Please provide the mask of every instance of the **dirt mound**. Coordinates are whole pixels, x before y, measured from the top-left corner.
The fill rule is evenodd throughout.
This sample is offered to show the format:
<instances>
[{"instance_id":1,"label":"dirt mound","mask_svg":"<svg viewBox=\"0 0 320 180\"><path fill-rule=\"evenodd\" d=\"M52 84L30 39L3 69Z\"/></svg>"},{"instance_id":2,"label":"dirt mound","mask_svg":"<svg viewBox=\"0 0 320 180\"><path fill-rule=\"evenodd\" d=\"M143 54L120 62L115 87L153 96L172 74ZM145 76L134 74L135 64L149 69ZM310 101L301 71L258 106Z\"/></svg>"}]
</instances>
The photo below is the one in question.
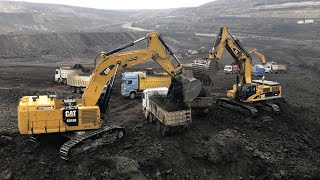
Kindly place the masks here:
<instances>
[{"instance_id":1,"label":"dirt mound","mask_svg":"<svg viewBox=\"0 0 320 180\"><path fill-rule=\"evenodd\" d=\"M80 95L70 93L68 87L51 83L44 83L52 81L53 68L29 68L16 66L1 68L1 75L2 89L0 89L0 120L1 124L0 137L0 179L143 179L285 179L320 179L320 164L318 160L320 156L320 132L318 99L313 98L318 92L317 86L319 79L317 75L304 69L293 69L287 74L266 75L268 79L272 79L282 83L285 88L283 95L287 102L279 102L283 113L276 116L264 116L252 119L228 110L222 109L214 104L210 109L208 116L193 116L190 129L167 137L162 137L157 130L156 125L147 123L142 113L141 99L132 100L121 96L120 88L121 76L117 77L111 99L111 105L110 114L107 120L107 124L115 124L125 127L126 133L123 140L81 154L72 158L68 163L59 158L59 148L67 140L58 134L41 135L38 143L33 143L28 140L28 136L20 135L17 131L17 114L16 110L19 99L24 95L46 94L46 92L56 92L62 99L71 96L80 97ZM234 75L226 75L218 73L213 94L218 97L224 96L227 90L236 79ZM4 86L17 87L12 90ZM39 69L36 73L33 69Z\"/></svg>"}]
</instances>

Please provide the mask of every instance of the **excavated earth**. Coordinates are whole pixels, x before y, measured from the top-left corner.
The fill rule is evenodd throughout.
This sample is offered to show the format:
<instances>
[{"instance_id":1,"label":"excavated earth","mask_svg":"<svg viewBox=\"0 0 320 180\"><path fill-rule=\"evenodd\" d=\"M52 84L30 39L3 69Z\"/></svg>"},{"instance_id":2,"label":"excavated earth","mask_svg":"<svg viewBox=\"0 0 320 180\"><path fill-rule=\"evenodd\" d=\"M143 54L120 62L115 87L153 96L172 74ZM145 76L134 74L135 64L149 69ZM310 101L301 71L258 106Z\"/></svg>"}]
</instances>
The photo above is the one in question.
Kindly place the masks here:
<instances>
[{"instance_id":1,"label":"excavated earth","mask_svg":"<svg viewBox=\"0 0 320 180\"><path fill-rule=\"evenodd\" d=\"M79 155L67 162L59 158L59 147L67 140L56 134L45 135L41 136L38 143L30 142L27 135L19 135L17 127L17 107L19 99L24 95L55 93L61 98L76 97L80 96L70 92L68 87L54 83L52 77L55 67L51 66L37 65L21 66L3 64L0 68L0 121L1 125L0 134L0 179L320 179L320 129L318 87L320 79L318 74L311 70L298 67L291 67L287 74L279 74L267 75L267 79L271 79L280 82L283 86L285 102L280 103L283 113L275 116L265 116L253 119L238 114L232 111L221 109L214 104L210 109L208 116L193 116L192 126L187 130L181 133L172 134L167 137L162 137L157 131L156 125L145 121L141 108L141 99L131 100L120 95L120 75L116 82L111 101L110 117L107 123L123 126L126 130L126 135L121 141L92 150ZM236 79L234 75L226 75L219 71L213 88L211 90L214 99L224 96L226 91Z\"/></svg>"}]
</instances>

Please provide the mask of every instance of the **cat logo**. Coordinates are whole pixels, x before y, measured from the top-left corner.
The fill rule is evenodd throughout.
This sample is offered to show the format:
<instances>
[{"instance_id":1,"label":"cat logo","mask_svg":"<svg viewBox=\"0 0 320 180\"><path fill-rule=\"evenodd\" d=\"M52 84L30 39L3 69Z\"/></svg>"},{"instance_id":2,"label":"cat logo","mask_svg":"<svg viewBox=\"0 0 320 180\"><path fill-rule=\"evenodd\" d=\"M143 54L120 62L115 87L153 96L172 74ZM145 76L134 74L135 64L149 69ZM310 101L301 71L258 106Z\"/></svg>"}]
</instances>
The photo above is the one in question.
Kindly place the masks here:
<instances>
[{"instance_id":1,"label":"cat logo","mask_svg":"<svg viewBox=\"0 0 320 180\"><path fill-rule=\"evenodd\" d=\"M78 109L67 109L63 111L63 120L66 124L68 126L77 126L78 124Z\"/></svg>"},{"instance_id":2,"label":"cat logo","mask_svg":"<svg viewBox=\"0 0 320 180\"><path fill-rule=\"evenodd\" d=\"M104 76L109 74L109 72L113 69L115 65L111 65L108 67L99 74L102 75Z\"/></svg>"},{"instance_id":3,"label":"cat logo","mask_svg":"<svg viewBox=\"0 0 320 180\"><path fill-rule=\"evenodd\" d=\"M77 110L76 112L76 110L73 110L69 111L65 111L65 117L75 117L76 115Z\"/></svg>"},{"instance_id":4,"label":"cat logo","mask_svg":"<svg viewBox=\"0 0 320 180\"><path fill-rule=\"evenodd\" d=\"M138 60L138 59L137 55L136 57L131 58L124 60L127 62Z\"/></svg>"}]
</instances>

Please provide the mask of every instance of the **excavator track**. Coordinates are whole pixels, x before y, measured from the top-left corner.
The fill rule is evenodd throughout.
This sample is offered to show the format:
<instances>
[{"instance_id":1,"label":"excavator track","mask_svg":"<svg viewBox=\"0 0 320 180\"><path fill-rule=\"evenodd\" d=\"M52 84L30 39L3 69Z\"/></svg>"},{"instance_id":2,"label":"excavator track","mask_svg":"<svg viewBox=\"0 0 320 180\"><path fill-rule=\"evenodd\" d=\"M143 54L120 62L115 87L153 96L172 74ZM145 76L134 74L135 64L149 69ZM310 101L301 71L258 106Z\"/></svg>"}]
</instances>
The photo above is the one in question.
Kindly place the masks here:
<instances>
[{"instance_id":1,"label":"excavator track","mask_svg":"<svg viewBox=\"0 0 320 180\"><path fill-rule=\"evenodd\" d=\"M242 103L228 98L219 98L216 102L220 107L232 109L240 109L247 114L248 114L249 111L249 116L252 117L257 117L258 115L258 111L255 107L248 105Z\"/></svg>"},{"instance_id":2,"label":"excavator track","mask_svg":"<svg viewBox=\"0 0 320 180\"><path fill-rule=\"evenodd\" d=\"M95 130L89 131L82 135L77 135L72 138L63 144L60 149L60 157L65 160L69 160L70 156L70 151L77 146L84 143L81 143L89 139L98 137L98 136L102 135L109 133L109 135L113 135L113 138L103 140L103 144L110 144L114 142L118 139L124 138L123 137L125 132L124 128L117 126L114 125L110 126L106 126L97 130ZM87 147L83 149L88 149L91 147Z\"/></svg>"},{"instance_id":3,"label":"excavator track","mask_svg":"<svg viewBox=\"0 0 320 180\"><path fill-rule=\"evenodd\" d=\"M280 109L279 105L271 103L266 103L265 105L271 108L273 113L278 114L280 113Z\"/></svg>"}]
</instances>

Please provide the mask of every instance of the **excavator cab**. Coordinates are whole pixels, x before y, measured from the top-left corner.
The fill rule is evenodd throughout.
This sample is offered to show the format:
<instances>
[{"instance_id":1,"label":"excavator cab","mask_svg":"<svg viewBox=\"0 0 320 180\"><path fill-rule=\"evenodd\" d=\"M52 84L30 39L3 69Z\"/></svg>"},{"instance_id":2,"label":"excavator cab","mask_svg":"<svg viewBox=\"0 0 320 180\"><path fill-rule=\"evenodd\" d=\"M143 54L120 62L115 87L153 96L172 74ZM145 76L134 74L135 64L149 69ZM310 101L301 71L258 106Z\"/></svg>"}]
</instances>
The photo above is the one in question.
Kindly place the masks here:
<instances>
[{"instance_id":1,"label":"excavator cab","mask_svg":"<svg viewBox=\"0 0 320 180\"><path fill-rule=\"evenodd\" d=\"M251 96L256 94L256 85L254 84L242 84L242 85L237 87L236 96L236 100L245 101L250 97L251 97Z\"/></svg>"}]
</instances>

